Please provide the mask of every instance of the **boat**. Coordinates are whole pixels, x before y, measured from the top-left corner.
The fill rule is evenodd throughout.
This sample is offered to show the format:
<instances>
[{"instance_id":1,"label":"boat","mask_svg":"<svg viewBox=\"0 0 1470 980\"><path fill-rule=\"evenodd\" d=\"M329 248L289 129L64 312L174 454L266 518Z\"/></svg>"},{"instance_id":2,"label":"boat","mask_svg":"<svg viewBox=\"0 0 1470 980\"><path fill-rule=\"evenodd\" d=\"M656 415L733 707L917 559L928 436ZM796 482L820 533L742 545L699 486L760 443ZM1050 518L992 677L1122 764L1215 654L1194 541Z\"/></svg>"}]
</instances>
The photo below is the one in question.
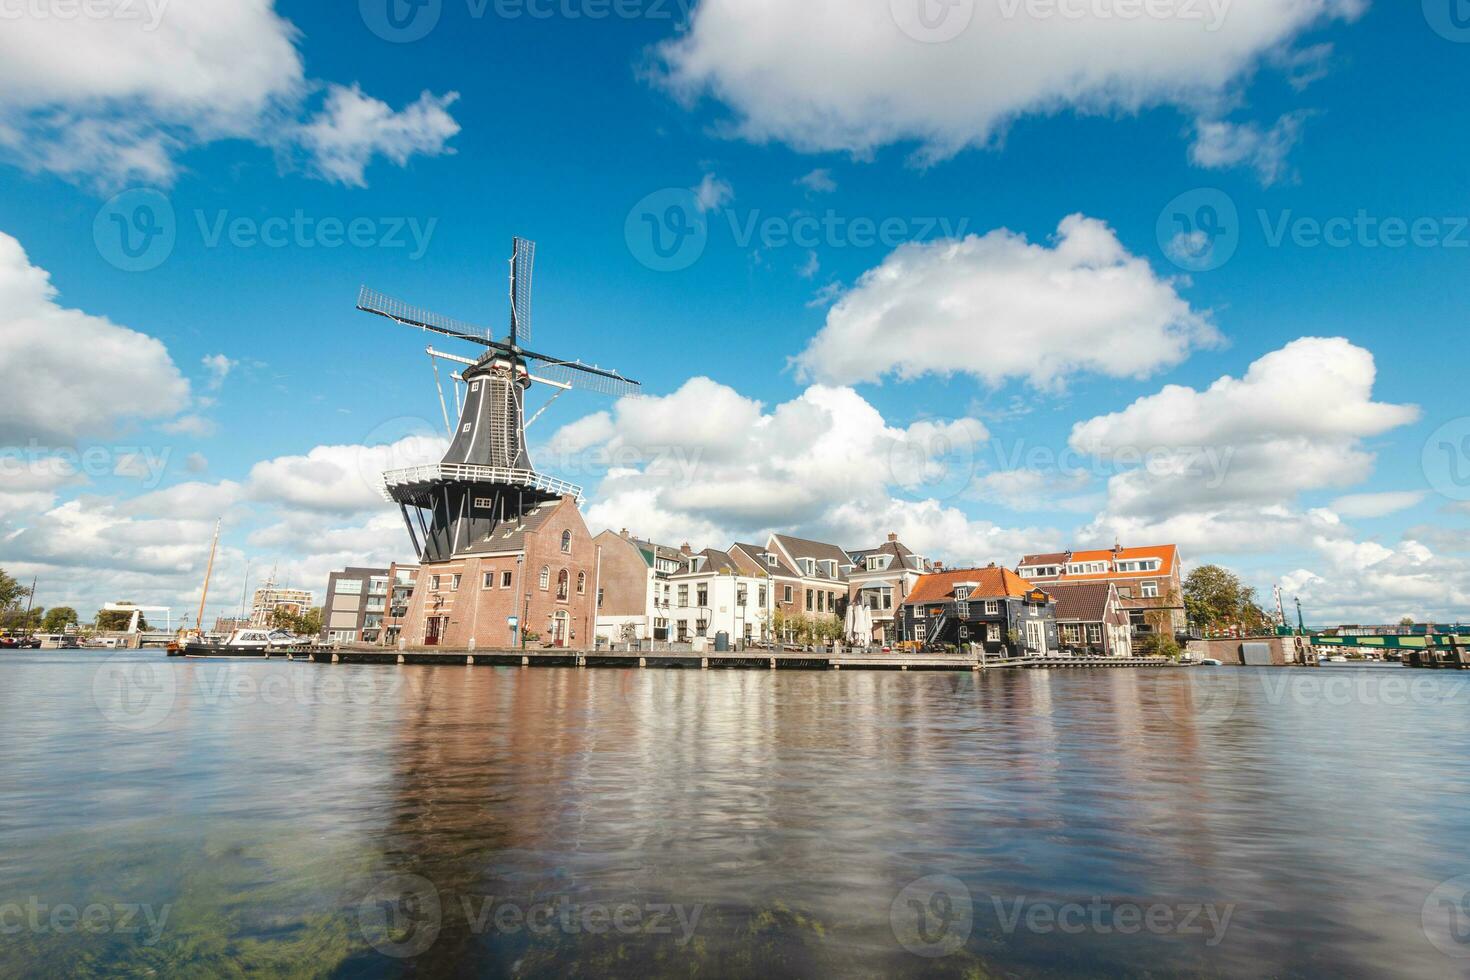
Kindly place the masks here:
<instances>
[{"instance_id":1,"label":"boat","mask_svg":"<svg viewBox=\"0 0 1470 980\"><path fill-rule=\"evenodd\" d=\"M274 653L282 653L302 646L306 641L286 631L251 628L235 630L223 640L212 641L204 638L197 638L170 645L169 655L187 657L267 657Z\"/></svg>"},{"instance_id":2,"label":"boat","mask_svg":"<svg viewBox=\"0 0 1470 980\"><path fill-rule=\"evenodd\" d=\"M1202 666L1223 666L1223 661L1213 658L1202 658L1197 661L1197 663Z\"/></svg>"}]
</instances>

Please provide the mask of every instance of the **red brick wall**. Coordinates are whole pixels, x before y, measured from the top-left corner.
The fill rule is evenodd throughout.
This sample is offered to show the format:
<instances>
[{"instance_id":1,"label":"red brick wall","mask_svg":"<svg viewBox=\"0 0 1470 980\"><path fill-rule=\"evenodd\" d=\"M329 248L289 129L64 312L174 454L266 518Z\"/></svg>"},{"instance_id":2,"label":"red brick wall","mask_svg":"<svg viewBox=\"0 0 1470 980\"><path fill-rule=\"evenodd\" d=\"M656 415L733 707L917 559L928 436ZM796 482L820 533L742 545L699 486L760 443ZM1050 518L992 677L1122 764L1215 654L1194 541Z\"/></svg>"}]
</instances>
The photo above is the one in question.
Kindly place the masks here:
<instances>
[{"instance_id":1,"label":"red brick wall","mask_svg":"<svg viewBox=\"0 0 1470 980\"><path fill-rule=\"evenodd\" d=\"M515 554L463 558L423 566L402 635L408 646L424 645L429 617L446 619L438 646L455 649L483 648L515 646L516 637L508 623L509 616L521 617L522 626L541 636L533 645L551 642L553 617L559 612L566 612L564 645L575 647L592 645L597 571L596 547L573 500L564 499L539 529L526 535L525 562L519 563ZM565 568L568 576L567 599L557 599L558 574ZM572 532L570 554L561 552L562 532ZM540 589L540 569L548 568L548 587ZM459 591L452 591L452 574L461 575ZM511 587L503 588L504 572L511 572ZM491 573L491 588L484 588L484 576ZM440 590L432 589L435 575L440 576ZM579 574L584 576L582 592L577 591Z\"/></svg>"}]
</instances>

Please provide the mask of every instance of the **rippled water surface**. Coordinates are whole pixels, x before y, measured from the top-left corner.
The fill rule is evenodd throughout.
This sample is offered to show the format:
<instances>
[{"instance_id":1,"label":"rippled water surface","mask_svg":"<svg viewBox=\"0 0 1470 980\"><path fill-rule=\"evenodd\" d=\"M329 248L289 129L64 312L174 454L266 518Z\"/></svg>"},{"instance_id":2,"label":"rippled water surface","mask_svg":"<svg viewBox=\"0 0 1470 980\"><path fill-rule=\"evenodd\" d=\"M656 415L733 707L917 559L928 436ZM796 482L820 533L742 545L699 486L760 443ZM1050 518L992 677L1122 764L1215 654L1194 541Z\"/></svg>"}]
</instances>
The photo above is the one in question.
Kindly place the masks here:
<instances>
[{"instance_id":1,"label":"rippled water surface","mask_svg":"<svg viewBox=\"0 0 1470 980\"><path fill-rule=\"evenodd\" d=\"M165 660L154 654L0 654L0 974L632 976L1463 976L1469 963L1470 832L1470 676L1394 668L1008 671L972 673L645 671L362 666Z\"/></svg>"}]
</instances>

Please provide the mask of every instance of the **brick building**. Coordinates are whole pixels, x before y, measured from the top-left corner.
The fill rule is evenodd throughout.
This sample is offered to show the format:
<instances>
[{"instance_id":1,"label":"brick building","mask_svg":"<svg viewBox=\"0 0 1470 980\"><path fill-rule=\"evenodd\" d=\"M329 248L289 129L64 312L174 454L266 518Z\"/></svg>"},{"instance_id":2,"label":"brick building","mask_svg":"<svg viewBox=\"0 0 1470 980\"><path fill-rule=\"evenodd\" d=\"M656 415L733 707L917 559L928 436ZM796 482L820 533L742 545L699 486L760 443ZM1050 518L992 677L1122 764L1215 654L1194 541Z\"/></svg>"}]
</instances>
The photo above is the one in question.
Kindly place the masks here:
<instances>
[{"instance_id":1,"label":"brick building","mask_svg":"<svg viewBox=\"0 0 1470 980\"><path fill-rule=\"evenodd\" d=\"M572 647L592 644L599 565L597 548L572 495L539 503L518 516L496 524L492 532L466 545L449 560L423 564L399 639L408 646L441 646L459 649L515 647L520 643L519 631L526 634L526 645Z\"/></svg>"},{"instance_id":2,"label":"brick building","mask_svg":"<svg viewBox=\"0 0 1470 980\"><path fill-rule=\"evenodd\" d=\"M1044 588L1056 582L1110 582L1116 586L1122 606L1127 611L1135 639L1150 634L1184 634L1187 629L1180 558L1177 545L1166 545L1090 550L1023 556L1016 573Z\"/></svg>"}]
</instances>

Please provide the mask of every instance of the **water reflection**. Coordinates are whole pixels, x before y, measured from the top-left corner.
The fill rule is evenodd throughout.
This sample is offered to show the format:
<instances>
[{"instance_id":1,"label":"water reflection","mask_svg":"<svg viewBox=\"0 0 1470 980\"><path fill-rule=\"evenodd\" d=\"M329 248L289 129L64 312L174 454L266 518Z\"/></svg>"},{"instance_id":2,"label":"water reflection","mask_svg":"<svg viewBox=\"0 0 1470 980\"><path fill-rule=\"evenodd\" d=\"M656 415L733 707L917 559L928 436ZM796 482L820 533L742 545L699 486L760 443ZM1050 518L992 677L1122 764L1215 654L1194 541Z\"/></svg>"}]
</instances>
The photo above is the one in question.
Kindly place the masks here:
<instances>
[{"instance_id":1,"label":"water reflection","mask_svg":"<svg viewBox=\"0 0 1470 980\"><path fill-rule=\"evenodd\" d=\"M1426 900L1440 883L1466 872L1465 677L1435 672L1406 704L1360 693L1324 703L1276 682L1294 672L1033 671L968 674L568 670L135 660L172 682L167 708L140 731L119 728L112 687L93 683L108 659L89 654L7 655L0 674L0 930L21 922L0 947L0 973L210 972L529 975L1161 975L1456 975L1455 939L1426 935ZM61 928L27 906L110 909L107 929ZM128 933L116 927L117 908L168 910L161 929Z\"/></svg>"}]
</instances>

